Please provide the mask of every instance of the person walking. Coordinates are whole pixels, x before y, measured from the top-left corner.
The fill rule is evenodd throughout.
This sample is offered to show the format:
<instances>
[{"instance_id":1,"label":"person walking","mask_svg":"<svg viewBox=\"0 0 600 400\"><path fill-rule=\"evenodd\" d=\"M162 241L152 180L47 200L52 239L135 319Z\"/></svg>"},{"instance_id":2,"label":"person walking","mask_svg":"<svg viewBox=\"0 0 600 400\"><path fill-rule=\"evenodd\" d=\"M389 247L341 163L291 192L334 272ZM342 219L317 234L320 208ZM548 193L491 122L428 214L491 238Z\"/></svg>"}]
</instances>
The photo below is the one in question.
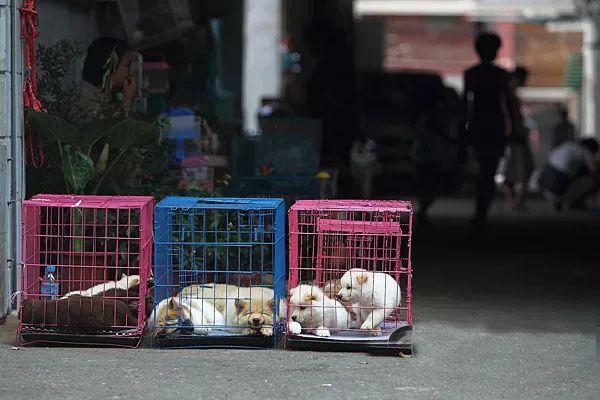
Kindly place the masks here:
<instances>
[{"instance_id":1,"label":"person walking","mask_svg":"<svg viewBox=\"0 0 600 400\"><path fill-rule=\"evenodd\" d=\"M502 68L494 64L498 52L502 44L500 37L494 33L481 33L475 40L475 49L481 62L464 72L464 81L465 129L467 144L473 147L479 169L479 175L476 186L476 198L475 213L472 223L475 228L483 228L487 224L488 212L495 193L495 175L499 161L504 152L506 141L511 129L511 115L509 101L509 74Z\"/></svg>"}]
</instances>

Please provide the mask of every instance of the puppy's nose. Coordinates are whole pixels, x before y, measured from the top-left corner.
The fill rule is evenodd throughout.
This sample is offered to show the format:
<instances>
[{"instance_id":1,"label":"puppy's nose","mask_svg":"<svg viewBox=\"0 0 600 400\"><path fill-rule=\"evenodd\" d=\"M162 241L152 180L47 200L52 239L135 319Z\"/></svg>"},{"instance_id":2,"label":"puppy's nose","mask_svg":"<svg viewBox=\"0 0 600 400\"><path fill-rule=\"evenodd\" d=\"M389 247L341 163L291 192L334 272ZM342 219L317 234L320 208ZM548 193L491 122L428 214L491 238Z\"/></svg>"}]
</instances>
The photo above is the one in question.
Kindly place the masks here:
<instances>
[{"instance_id":1,"label":"puppy's nose","mask_svg":"<svg viewBox=\"0 0 600 400\"><path fill-rule=\"evenodd\" d=\"M295 321L296 321L297 317L296 316L292 316L292 320Z\"/></svg>"},{"instance_id":2,"label":"puppy's nose","mask_svg":"<svg viewBox=\"0 0 600 400\"><path fill-rule=\"evenodd\" d=\"M339 300L342 300L342 296L343 298L342 294L338 294L337 297Z\"/></svg>"},{"instance_id":3,"label":"puppy's nose","mask_svg":"<svg viewBox=\"0 0 600 400\"><path fill-rule=\"evenodd\" d=\"M253 323L258 324L260 322L260 318L256 317L252 319Z\"/></svg>"}]
</instances>

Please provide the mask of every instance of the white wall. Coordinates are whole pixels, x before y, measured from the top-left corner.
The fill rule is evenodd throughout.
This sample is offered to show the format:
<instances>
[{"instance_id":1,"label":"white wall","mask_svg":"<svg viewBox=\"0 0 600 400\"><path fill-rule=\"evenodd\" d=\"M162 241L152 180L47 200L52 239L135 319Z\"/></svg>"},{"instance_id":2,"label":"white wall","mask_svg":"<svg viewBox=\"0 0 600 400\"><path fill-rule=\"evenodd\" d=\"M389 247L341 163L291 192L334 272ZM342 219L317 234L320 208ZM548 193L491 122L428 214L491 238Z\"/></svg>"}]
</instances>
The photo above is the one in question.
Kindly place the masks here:
<instances>
[{"instance_id":1,"label":"white wall","mask_svg":"<svg viewBox=\"0 0 600 400\"><path fill-rule=\"evenodd\" d=\"M256 116L262 97L269 96L280 96L281 90L281 57L280 52L281 34L281 0L245 0L244 7L244 42L243 97L242 105L244 122L244 129L253 131L257 130L257 123Z\"/></svg>"}]
</instances>

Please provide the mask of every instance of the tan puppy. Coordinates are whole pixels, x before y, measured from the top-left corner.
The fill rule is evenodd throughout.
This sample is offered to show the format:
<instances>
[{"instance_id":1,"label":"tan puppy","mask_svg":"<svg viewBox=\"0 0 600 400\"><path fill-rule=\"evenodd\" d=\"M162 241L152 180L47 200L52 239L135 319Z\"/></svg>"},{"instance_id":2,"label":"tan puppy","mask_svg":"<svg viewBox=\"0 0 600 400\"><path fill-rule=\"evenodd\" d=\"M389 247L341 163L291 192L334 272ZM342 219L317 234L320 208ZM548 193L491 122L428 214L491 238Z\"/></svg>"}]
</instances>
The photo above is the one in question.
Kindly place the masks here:
<instances>
[{"instance_id":1,"label":"tan puppy","mask_svg":"<svg viewBox=\"0 0 600 400\"><path fill-rule=\"evenodd\" d=\"M191 297L213 303L216 310L222 310L226 323L230 327L226 330L233 332L241 332L247 334L262 334L266 336L272 336L274 293L272 288L258 287L240 287L232 285L220 284L209 284L205 285L194 285L186 287L181 291L181 295L185 297Z\"/></svg>"},{"instance_id":2,"label":"tan puppy","mask_svg":"<svg viewBox=\"0 0 600 400\"><path fill-rule=\"evenodd\" d=\"M178 329L180 310L175 303L174 298L171 297L163 300L156 306L149 318L149 325L154 326L153 335L156 336L162 334L169 335L173 333Z\"/></svg>"},{"instance_id":3,"label":"tan puppy","mask_svg":"<svg viewBox=\"0 0 600 400\"><path fill-rule=\"evenodd\" d=\"M222 313L210 302L198 299L185 298L179 299L175 297L171 297L161 301L154 311L150 318L150 323L155 326L154 335L174 333L178 328L180 321L185 325L193 326L193 333L205 335L212 329L207 326L223 326L225 323L225 319Z\"/></svg>"},{"instance_id":4,"label":"tan puppy","mask_svg":"<svg viewBox=\"0 0 600 400\"><path fill-rule=\"evenodd\" d=\"M324 283L322 288L325 295L332 299L336 299L340 290L342 289L341 282L338 278L333 280L330 280ZM359 321L359 325L363 322L360 319L360 314L359 309L357 305L350 302L341 302L347 311L350 315L353 321Z\"/></svg>"},{"instance_id":5,"label":"tan puppy","mask_svg":"<svg viewBox=\"0 0 600 400\"><path fill-rule=\"evenodd\" d=\"M273 336L273 328L272 330L274 311L273 313L274 298L264 299L250 300L236 300L235 303L238 310L238 323L241 325L248 325L248 328L243 329L242 333L250 335L255 334L261 334L265 336Z\"/></svg>"}]
</instances>

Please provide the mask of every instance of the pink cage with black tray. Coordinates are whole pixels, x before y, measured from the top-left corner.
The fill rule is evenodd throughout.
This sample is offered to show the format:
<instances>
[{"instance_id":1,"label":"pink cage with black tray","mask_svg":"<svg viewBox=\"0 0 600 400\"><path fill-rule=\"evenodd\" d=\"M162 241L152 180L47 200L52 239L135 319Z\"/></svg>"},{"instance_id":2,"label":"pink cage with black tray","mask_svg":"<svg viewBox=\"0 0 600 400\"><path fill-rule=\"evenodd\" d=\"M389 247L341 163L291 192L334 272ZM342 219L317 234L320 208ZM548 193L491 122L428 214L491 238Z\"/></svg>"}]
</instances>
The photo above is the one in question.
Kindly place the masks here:
<instances>
[{"instance_id":1,"label":"pink cage with black tray","mask_svg":"<svg viewBox=\"0 0 600 400\"><path fill-rule=\"evenodd\" d=\"M317 286L330 300L328 306L314 299L307 303L289 304L287 317L286 344L287 348L379 352L412 353L411 257L412 209L411 202L396 201L345 200L304 200L294 203L289 212L289 265L288 300L290 300L289 291L301 285ZM387 316L377 329L361 329L359 317L363 312L369 316L373 308L348 303L343 304L336 298L342 288L340 279L350 269L364 269L368 277L378 272L386 280L396 281L401 293L390 303L380 307ZM345 323L327 327L328 336L322 336L313 328L324 323L314 321L314 315L324 319L318 311L310 311L318 307L324 310L328 307L344 307L351 318ZM292 315L297 308L309 313L311 322L303 326L300 333L293 334L289 328L292 321Z\"/></svg>"},{"instance_id":2,"label":"pink cage with black tray","mask_svg":"<svg viewBox=\"0 0 600 400\"><path fill-rule=\"evenodd\" d=\"M153 198L142 196L97 196L37 195L23 203L22 232L21 290L17 339L20 344L68 344L131 347L138 347L144 334L148 312L152 309L151 264L153 237Z\"/></svg>"}]
</instances>

